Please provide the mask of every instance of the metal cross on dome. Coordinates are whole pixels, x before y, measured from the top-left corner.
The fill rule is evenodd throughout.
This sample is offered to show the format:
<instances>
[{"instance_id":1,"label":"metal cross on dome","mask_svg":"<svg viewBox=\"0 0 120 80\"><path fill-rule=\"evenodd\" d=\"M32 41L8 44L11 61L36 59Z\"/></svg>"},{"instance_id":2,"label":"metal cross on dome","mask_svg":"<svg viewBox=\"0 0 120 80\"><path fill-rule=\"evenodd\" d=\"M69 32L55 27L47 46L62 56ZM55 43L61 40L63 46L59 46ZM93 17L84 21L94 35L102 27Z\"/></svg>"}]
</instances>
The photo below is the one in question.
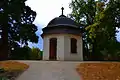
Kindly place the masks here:
<instances>
[{"instance_id":1,"label":"metal cross on dome","mask_svg":"<svg viewBox=\"0 0 120 80\"><path fill-rule=\"evenodd\" d=\"M64 7L61 8L62 12L62 16L63 14Z\"/></svg>"}]
</instances>

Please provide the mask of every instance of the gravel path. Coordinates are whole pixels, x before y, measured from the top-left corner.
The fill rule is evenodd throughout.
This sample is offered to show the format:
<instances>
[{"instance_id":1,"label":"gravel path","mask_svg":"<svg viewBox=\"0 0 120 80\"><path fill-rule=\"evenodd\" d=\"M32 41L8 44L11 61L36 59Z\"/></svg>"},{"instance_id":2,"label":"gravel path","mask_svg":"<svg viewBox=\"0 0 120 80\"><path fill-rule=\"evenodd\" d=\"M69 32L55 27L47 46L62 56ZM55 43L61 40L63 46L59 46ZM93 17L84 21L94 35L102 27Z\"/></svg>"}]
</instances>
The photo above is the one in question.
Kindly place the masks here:
<instances>
[{"instance_id":1,"label":"gravel path","mask_svg":"<svg viewBox=\"0 0 120 80\"><path fill-rule=\"evenodd\" d=\"M31 67L21 75L19 76L17 80L81 80L78 74L75 69L76 65L80 63L80 62L63 61L62 61L20 61L23 62L29 65Z\"/></svg>"}]
</instances>

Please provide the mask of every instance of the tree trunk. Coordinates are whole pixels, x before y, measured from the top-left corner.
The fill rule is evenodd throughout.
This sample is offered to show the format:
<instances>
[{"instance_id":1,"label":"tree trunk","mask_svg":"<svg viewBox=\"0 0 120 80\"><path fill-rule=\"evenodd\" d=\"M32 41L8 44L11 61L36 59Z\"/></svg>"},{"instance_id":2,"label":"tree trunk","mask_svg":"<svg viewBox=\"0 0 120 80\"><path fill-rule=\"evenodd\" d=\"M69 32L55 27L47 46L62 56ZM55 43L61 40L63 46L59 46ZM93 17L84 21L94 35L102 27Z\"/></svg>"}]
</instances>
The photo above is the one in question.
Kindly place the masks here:
<instances>
[{"instance_id":1,"label":"tree trunk","mask_svg":"<svg viewBox=\"0 0 120 80\"><path fill-rule=\"evenodd\" d=\"M0 60L7 60L8 58L8 16L7 7L4 7L4 13L1 18L1 25L2 31L1 38L2 36L1 41L2 41L0 47ZM7 3L6 1L4 5L7 5Z\"/></svg>"},{"instance_id":2,"label":"tree trunk","mask_svg":"<svg viewBox=\"0 0 120 80\"><path fill-rule=\"evenodd\" d=\"M92 48L92 55L91 56L93 61L98 61L100 56L99 55L98 51L99 52L98 50L97 52L97 47L99 46L96 46L96 39L93 40L95 41L91 44L93 45Z\"/></svg>"},{"instance_id":3,"label":"tree trunk","mask_svg":"<svg viewBox=\"0 0 120 80\"><path fill-rule=\"evenodd\" d=\"M0 50L0 60L6 60L8 58L8 29L7 26L5 25L5 27L2 27L2 35L1 36L2 36L2 44L0 45L0 49L2 49ZM3 25L4 26L4 25Z\"/></svg>"}]
</instances>

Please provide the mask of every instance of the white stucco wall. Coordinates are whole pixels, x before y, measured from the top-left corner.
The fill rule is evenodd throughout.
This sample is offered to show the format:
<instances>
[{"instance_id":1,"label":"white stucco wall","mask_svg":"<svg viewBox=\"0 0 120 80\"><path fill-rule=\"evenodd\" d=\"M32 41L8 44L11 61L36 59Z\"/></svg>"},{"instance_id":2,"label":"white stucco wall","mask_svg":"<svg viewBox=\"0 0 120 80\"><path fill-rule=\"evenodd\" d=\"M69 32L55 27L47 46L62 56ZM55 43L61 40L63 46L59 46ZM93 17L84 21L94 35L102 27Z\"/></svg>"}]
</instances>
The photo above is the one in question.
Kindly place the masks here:
<instances>
[{"instance_id":1,"label":"white stucco wall","mask_svg":"<svg viewBox=\"0 0 120 80\"><path fill-rule=\"evenodd\" d=\"M77 60L82 61L83 60L83 56L82 43L82 39L80 35L79 36L70 34L53 34L51 35L45 35L43 39L43 43L44 41L43 46L43 60L49 60L49 44L50 38L57 38L57 60ZM70 38L74 38L77 39L77 54L71 54L70 45L71 45L70 42Z\"/></svg>"},{"instance_id":2,"label":"white stucco wall","mask_svg":"<svg viewBox=\"0 0 120 80\"><path fill-rule=\"evenodd\" d=\"M45 35L43 39L43 43L44 41L43 46L43 60L49 60L49 51L50 39L53 38L57 38L57 60L64 60L64 45L63 47L64 43L64 36L59 34L54 34L52 35Z\"/></svg>"},{"instance_id":3,"label":"white stucco wall","mask_svg":"<svg viewBox=\"0 0 120 80\"><path fill-rule=\"evenodd\" d=\"M49 37L44 37L43 40L43 60L49 60L49 45L48 47L49 43Z\"/></svg>"},{"instance_id":4,"label":"white stucco wall","mask_svg":"<svg viewBox=\"0 0 120 80\"><path fill-rule=\"evenodd\" d=\"M65 35L65 40L64 38L65 42L65 45L64 43L65 48L65 52L64 57L65 60L75 60L82 61L83 59L83 55L82 42L82 38L79 34L78 36L76 35L68 34L70 35ZM76 54L72 54L70 48L71 50L71 44L70 40L71 38L75 38L77 41L77 53Z\"/></svg>"}]
</instances>

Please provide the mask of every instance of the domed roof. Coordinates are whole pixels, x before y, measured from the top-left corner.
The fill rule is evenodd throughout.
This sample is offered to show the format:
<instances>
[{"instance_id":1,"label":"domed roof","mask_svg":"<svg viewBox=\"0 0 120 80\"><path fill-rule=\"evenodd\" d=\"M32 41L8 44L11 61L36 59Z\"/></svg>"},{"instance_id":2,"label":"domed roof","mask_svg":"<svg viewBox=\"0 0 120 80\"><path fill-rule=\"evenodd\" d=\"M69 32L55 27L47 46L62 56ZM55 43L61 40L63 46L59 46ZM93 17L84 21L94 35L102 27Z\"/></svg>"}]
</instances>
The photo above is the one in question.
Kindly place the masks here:
<instances>
[{"instance_id":1,"label":"domed roof","mask_svg":"<svg viewBox=\"0 0 120 80\"><path fill-rule=\"evenodd\" d=\"M77 23L73 20L69 18L64 15L60 15L60 16L53 19L48 23L47 27L61 26L67 26L74 27L78 28L79 27Z\"/></svg>"},{"instance_id":2,"label":"domed roof","mask_svg":"<svg viewBox=\"0 0 120 80\"><path fill-rule=\"evenodd\" d=\"M47 27L43 28L42 30L43 32L41 36L44 37L44 35L49 34L69 34L80 35L81 34L80 25L78 24L73 20L69 18L64 15L63 16L63 12L64 8L62 6L61 10L62 8L62 15L60 15L60 16L53 19L48 23Z\"/></svg>"},{"instance_id":3,"label":"domed roof","mask_svg":"<svg viewBox=\"0 0 120 80\"><path fill-rule=\"evenodd\" d=\"M61 11L62 9L62 15L60 15L60 16L53 19L48 23L47 27L51 27L60 26L67 26L72 27L79 28L79 25L73 20L69 18L64 15L63 16L63 12L64 8L62 6Z\"/></svg>"}]
</instances>

